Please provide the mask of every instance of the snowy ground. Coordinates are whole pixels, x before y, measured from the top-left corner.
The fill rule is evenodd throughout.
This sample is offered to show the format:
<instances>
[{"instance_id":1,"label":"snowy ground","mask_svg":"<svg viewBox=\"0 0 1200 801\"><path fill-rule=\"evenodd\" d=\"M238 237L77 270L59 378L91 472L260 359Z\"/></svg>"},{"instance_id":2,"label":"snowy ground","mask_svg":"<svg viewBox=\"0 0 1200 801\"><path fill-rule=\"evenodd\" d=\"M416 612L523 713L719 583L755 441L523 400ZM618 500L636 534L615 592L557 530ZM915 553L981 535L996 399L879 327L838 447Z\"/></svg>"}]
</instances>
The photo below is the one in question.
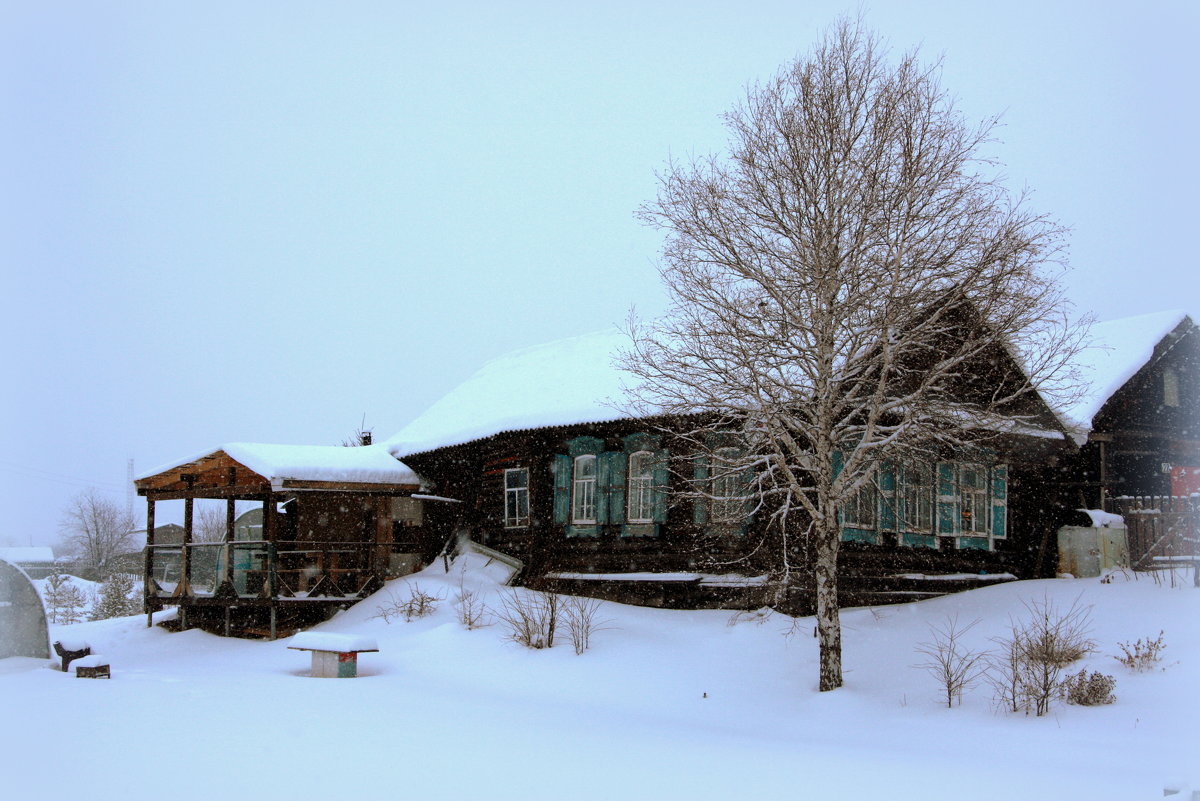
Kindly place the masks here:
<instances>
[{"instance_id":1,"label":"snowy ground","mask_svg":"<svg viewBox=\"0 0 1200 801\"><path fill-rule=\"evenodd\" d=\"M916 604L844 611L846 687L824 695L815 690L817 652L810 619L800 620L795 635L783 637L792 620L772 615L731 622L730 613L669 611L604 604L600 615L609 621L586 654L577 657L563 635L552 650L530 651L507 641L500 625L469 631L457 622L450 602L462 581L496 598L505 569L471 554L445 575L439 566L403 580L319 628L374 638L381 651L361 655L359 680L310 679L308 654L275 642L224 639L196 631L172 634L131 617L52 628L52 637L84 638L112 661L113 680L79 680L28 659L0 660L0 798L174 799L366 797L437 799L972 799L1154 799L1172 784L1200 785L1200 590L1158 585L1146 578L1103 584L1097 579L1017 582ZM1098 652L1077 665L1115 675L1118 701L1106 707L1059 706L1045 719L995 712L986 685L968 691L961 708L940 707L935 682L912 665L922 660L913 648L950 614L965 622L979 618L968 644L984 648L1029 601L1045 598L1065 609L1076 601L1089 606ZM389 591L402 598L411 582L446 599L432 616L408 622L373 617ZM1162 628L1168 646L1161 669L1135 675L1113 660L1119 643L1156 635Z\"/></svg>"}]
</instances>

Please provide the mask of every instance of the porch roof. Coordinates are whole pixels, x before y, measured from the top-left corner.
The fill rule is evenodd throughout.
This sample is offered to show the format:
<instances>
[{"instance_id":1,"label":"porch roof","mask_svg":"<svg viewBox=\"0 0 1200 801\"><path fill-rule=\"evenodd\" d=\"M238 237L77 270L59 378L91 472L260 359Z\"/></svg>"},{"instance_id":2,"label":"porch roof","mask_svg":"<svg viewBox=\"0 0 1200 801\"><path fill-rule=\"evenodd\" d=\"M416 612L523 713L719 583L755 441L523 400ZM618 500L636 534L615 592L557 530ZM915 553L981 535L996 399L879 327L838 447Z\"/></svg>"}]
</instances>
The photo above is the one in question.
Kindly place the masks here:
<instances>
[{"instance_id":1,"label":"porch roof","mask_svg":"<svg viewBox=\"0 0 1200 801\"><path fill-rule=\"evenodd\" d=\"M140 495L187 493L195 496L226 497L248 496L270 491L336 490L370 492L412 492L421 489L422 480L414 471L381 446L344 447L340 446L307 446L249 443L228 443L214 450L166 464L138 476L134 481Z\"/></svg>"}]
</instances>

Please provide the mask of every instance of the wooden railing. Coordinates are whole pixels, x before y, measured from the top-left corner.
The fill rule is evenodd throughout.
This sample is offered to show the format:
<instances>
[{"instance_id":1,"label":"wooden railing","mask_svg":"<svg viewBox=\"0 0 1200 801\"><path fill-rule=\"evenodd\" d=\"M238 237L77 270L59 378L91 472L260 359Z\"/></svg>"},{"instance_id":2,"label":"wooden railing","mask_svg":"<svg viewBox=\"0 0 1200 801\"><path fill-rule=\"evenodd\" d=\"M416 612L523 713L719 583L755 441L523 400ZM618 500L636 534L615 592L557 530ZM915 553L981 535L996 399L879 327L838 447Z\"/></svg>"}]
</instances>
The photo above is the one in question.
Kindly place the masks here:
<instances>
[{"instance_id":1,"label":"wooden railing","mask_svg":"<svg viewBox=\"0 0 1200 801\"><path fill-rule=\"evenodd\" d=\"M367 590L379 571L373 561L375 542L341 541L271 543L264 541L237 541L230 543L198 543L149 546L151 573L146 578L147 593L159 598L212 597L227 580L235 596L243 598L285 599L338 599L355 597Z\"/></svg>"}]
</instances>

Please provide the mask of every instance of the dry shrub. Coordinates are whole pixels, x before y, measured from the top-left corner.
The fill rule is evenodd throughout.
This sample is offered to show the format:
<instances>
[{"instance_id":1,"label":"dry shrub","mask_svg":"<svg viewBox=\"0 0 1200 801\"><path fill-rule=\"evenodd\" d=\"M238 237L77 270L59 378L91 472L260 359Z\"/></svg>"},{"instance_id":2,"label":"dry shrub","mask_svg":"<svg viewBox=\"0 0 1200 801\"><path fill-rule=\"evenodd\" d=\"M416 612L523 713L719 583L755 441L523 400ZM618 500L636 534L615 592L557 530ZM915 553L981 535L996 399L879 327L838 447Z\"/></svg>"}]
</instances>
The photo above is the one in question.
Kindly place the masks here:
<instances>
[{"instance_id":1,"label":"dry shrub","mask_svg":"<svg viewBox=\"0 0 1200 801\"><path fill-rule=\"evenodd\" d=\"M389 590L388 601L377 607L378 614L374 617L379 617L390 623L392 618L402 618L407 622L432 613L436 608L437 604L442 598L425 592L415 583L409 586L409 597L404 599Z\"/></svg>"},{"instance_id":2,"label":"dry shrub","mask_svg":"<svg viewBox=\"0 0 1200 801\"><path fill-rule=\"evenodd\" d=\"M1114 656L1114 658L1129 669L1140 672L1151 669L1162 659L1162 652L1166 647L1164 640L1164 632L1160 630L1158 637L1152 640L1149 638L1139 639L1133 643L1117 643L1124 653L1120 656Z\"/></svg>"},{"instance_id":3,"label":"dry shrub","mask_svg":"<svg viewBox=\"0 0 1200 801\"><path fill-rule=\"evenodd\" d=\"M460 586L460 590L454 602L455 611L460 622L469 630L489 625L486 619L486 607L478 592L466 589Z\"/></svg>"},{"instance_id":4,"label":"dry shrub","mask_svg":"<svg viewBox=\"0 0 1200 801\"><path fill-rule=\"evenodd\" d=\"M1090 608L1079 606L1077 600L1064 612L1046 597L1039 601L1025 602L1027 617L1023 622L1011 622L1009 636L993 640L1000 647L990 660L989 682L993 688L997 704L1011 711L1023 710L1042 716L1048 712L1052 702L1064 693L1066 684L1063 672L1066 667L1094 650L1094 641L1090 639Z\"/></svg>"},{"instance_id":5,"label":"dry shrub","mask_svg":"<svg viewBox=\"0 0 1200 801\"><path fill-rule=\"evenodd\" d=\"M932 641L919 643L916 650L927 657L927 661L915 666L927 671L938 681L944 691L947 707L952 707L957 699L960 704L964 690L972 686L984 673L987 666L985 660L986 654L965 648L961 642L962 637L977 624L978 620L960 628L957 616L947 618L941 626L931 626Z\"/></svg>"},{"instance_id":6,"label":"dry shrub","mask_svg":"<svg viewBox=\"0 0 1200 801\"><path fill-rule=\"evenodd\" d=\"M1110 675L1105 675L1095 671L1089 675L1086 670L1081 670L1078 674L1068 677L1065 682L1065 696L1068 703L1087 706L1113 704L1116 699L1112 692L1115 686L1115 678Z\"/></svg>"},{"instance_id":7,"label":"dry shrub","mask_svg":"<svg viewBox=\"0 0 1200 801\"><path fill-rule=\"evenodd\" d=\"M583 654L590 646L590 638L596 632L603 629L606 622L597 620L596 615L601 605L599 599L584 597L573 596L567 598L564 604L564 615L572 644L576 654Z\"/></svg>"},{"instance_id":8,"label":"dry shrub","mask_svg":"<svg viewBox=\"0 0 1200 801\"><path fill-rule=\"evenodd\" d=\"M551 648L553 644L558 618L559 596L554 593L510 590L501 596L501 607L493 610L494 615L508 628L508 639L526 647L534 649Z\"/></svg>"}]
</instances>

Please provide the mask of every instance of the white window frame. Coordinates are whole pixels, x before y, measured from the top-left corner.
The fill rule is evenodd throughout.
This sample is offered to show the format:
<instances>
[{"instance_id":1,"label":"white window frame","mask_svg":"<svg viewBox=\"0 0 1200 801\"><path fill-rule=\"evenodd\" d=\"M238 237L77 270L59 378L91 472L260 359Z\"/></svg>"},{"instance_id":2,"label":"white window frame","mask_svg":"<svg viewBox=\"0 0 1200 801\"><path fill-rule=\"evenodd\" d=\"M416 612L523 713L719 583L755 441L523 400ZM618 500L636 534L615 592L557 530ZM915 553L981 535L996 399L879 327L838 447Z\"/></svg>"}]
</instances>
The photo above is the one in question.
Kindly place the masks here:
<instances>
[{"instance_id":1,"label":"white window frame","mask_svg":"<svg viewBox=\"0 0 1200 801\"><path fill-rule=\"evenodd\" d=\"M958 498L958 506L959 536L970 537L985 537L989 535L991 511L990 490L990 472L983 465L975 463L960 463L957 468L958 476L957 494ZM967 480L968 472L973 472L978 480L972 485ZM975 525L968 525L969 521Z\"/></svg>"},{"instance_id":2,"label":"white window frame","mask_svg":"<svg viewBox=\"0 0 1200 801\"><path fill-rule=\"evenodd\" d=\"M654 455L652 451L641 450L630 454L628 459L627 498L627 522L638 524L653 522L654 508Z\"/></svg>"},{"instance_id":3,"label":"white window frame","mask_svg":"<svg viewBox=\"0 0 1200 801\"><path fill-rule=\"evenodd\" d=\"M878 512L878 495L874 473L864 483L849 496L841 511L842 515L842 527L847 528L870 531L876 531L879 517ZM868 511L869 517L859 516L864 511Z\"/></svg>"},{"instance_id":4,"label":"white window frame","mask_svg":"<svg viewBox=\"0 0 1200 801\"><path fill-rule=\"evenodd\" d=\"M529 471L527 467L504 469L504 522L505 528L527 527L529 523ZM522 474L523 481L517 485L513 485L512 479L517 478L517 474Z\"/></svg>"},{"instance_id":5,"label":"white window frame","mask_svg":"<svg viewBox=\"0 0 1200 801\"><path fill-rule=\"evenodd\" d=\"M572 473L572 494L571 515L573 524L597 524L597 494L598 460L595 454L584 454L574 458ZM590 464L590 476L584 467Z\"/></svg>"},{"instance_id":6,"label":"white window frame","mask_svg":"<svg viewBox=\"0 0 1200 801\"><path fill-rule=\"evenodd\" d=\"M903 525L897 528L903 532L926 535L933 535L936 522L936 467L927 462L908 462L902 466L897 475L897 495L903 499ZM914 483L913 478L919 479Z\"/></svg>"},{"instance_id":7,"label":"white window frame","mask_svg":"<svg viewBox=\"0 0 1200 801\"><path fill-rule=\"evenodd\" d=\"M710 462L710 523L719 526L736 526L745 522L745 504L740 489L739 472L734 468L740 454L737 448L730 447L716 449Z\"/></svg>"}]
</instances>

